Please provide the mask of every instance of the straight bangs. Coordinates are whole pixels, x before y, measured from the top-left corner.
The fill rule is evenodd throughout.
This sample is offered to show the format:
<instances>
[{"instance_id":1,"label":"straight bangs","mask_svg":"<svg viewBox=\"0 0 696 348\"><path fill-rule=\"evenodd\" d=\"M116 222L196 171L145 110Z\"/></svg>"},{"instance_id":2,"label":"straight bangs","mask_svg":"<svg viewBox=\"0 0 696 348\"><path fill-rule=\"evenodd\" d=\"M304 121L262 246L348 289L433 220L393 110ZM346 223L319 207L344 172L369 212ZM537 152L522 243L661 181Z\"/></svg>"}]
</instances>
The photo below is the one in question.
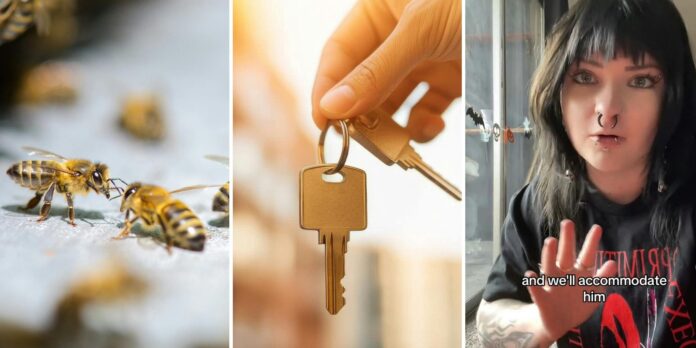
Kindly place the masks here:
<instances>
[{"instance_id":1,"label":"straight bangs","mask_svg":"<svg viewBox=\"0 0 696 348\"><path fill-rule=\"evenodd\" d=\"M530 115L535 125L535 158L531 169L537 180L536 204L541 208L548 234L555 236L561 219L569 218L577 221L582 212L581 203L585 180L576 180L586 175L585 162L572 145L562 124L561 93L564 79L570 66L598 54L608 61L621 56L629 57L637 65L643 65L648 55L653 59L662 72L665 85L657 131L648 159L648 178L643 193L644 198L655 203L652 213L651 232L656 241L674 243L680 220L675 214L682 204L693 199L696 194L696 150L696 117L692 114L696 108L696 73L685 26L677 9L670 0L579 0L556 25L547 39L546 48L530 88ZM667 191L659 191L660 183L667 183Z\"/></svg>"},{"instance_id":2,"label":"straight bangs","mask_svg":"<svg viewBox=\"0 0 696 348\"><path fill-rule=\"evenodd\" d=\"M665 39L674 35L675 29L672 25L653 25L655 14L648 11L658 10L649 6L636 6L636 1L606 1L599 6L590 6L586 4L585 8L581 8L568 40L565 65L566 69L570 65L589 58L596 54L602 55L607 62L622 55L631 58L634 64L640 65L644 63L646 54L650 55L657 63L667 78L674 76L668 68L684 64L679 60L682 52L674 52L675 46Z\"/></svg>"}]
</instances>

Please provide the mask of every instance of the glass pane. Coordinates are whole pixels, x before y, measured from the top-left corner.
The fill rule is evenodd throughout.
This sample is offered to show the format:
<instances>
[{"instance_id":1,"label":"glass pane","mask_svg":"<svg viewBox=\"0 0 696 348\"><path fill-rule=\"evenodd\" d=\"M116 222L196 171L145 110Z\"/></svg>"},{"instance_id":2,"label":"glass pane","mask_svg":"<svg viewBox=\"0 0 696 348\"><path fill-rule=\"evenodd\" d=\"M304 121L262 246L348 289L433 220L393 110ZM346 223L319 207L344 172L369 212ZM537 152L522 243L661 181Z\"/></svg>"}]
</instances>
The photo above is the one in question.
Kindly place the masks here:
<instances>
[{"instance_id":1,"label":"glass pane","mask_svg":"<svg viewBox=\"0 0 696 348\"><path fill-rule=\"evenodd\" d=\"M466 277L465 284L467 300L483 287L492 263L492 169L492 140L484 141L478 127L471 118L466 117L466 195L465 199L466 211ZM465 27L466 83L465 99L467 104L471 106L477 111L484 110L488 130L492 121L493 94L492 83L492 2L488 0L467 0L465 4L466 23Z\"/></svg>"},{"instance_id":2,"label":"glass pane","mask_svg":"<svg viewBox=\"0 0 696 348\"><path fill-rule=\"evenodd\" d=\"M505 197L498 197L505 201L504 208L513 195L525 184L533 154L532 133L524 131L534 129L528 116L528 97L531 78L538 61L543 28L540 5L534 0L505 2L505 80L506 124L501 126L510 128L514 136L505 143ZM467 118L466 147L466 289L469 298L484 286L494 258L493 251L493 177L492 152L494 139L481 130L471 118ZM467 103L483 116L484 128L490 130L493 123L492 48L492 5L490 1L466 1L466 98Z\"/></svg>"},{"instance_id":3,"label":"glass pane","mask_svg":"<svg viewBox=\"0 0 696 348\"><path fill-rule=\"evenodd\" d=\"M515 193L520 190L526 182L533 155L533 144L532 133L525 137L525 121L529 123L529 129L533 128L529 114L529 90L533 73L536 68L543 43L543 25L541 8L538 1L534 0L524 1L506 1L505 12L506 47L505 51L506 126L512 129L515 141L507 144L505 148L506 154L506 188L505 207Z\"/></svg>"}]
</instances>

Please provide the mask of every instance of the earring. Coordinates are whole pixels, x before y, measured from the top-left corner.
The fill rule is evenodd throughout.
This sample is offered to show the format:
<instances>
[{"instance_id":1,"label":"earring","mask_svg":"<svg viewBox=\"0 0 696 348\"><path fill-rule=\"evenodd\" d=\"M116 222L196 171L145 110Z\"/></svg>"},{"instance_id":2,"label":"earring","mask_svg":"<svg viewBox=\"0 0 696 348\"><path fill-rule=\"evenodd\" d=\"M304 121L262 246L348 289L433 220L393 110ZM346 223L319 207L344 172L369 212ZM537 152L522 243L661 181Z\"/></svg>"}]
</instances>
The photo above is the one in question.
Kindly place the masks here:
<instances>
[{"instance_id":1,"label":"earring","mask_svg":"<svg viewBox=\"0 0 696 348\"><path fill-rule=\"evenodd\" d=\"M667 183L666 185L666 181L667 167L668 165L666 157L667 150L667 146L665 146L665 149L663 155L663 165L661 169L660 170L658 177L658 185L657 189L659 193L663 193L667 191L668 187Z\"/></svg>"},{"instance_id":2,"label":"earring","mask_svg":"<svg viewBox=\"0 0 696 348\"><path fill-rule=\"evenodd\" d=\"M567 180L568 180L571 182L573 182L575 180L575 176L571 169L569 167L567 163L567 161L565 157L563 157L563 168L565 168L564 174Z\"/></svg>"}]
</instances>

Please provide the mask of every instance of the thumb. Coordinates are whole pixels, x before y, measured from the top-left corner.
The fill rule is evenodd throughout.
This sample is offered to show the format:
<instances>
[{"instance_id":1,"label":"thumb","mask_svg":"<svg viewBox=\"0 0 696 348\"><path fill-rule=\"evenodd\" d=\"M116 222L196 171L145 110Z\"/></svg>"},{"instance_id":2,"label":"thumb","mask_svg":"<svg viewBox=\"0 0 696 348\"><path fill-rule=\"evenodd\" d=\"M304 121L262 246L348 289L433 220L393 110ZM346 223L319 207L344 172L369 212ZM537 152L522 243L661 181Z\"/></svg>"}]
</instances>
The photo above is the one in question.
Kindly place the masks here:
<instances>
[{"instance_id":1,"label":"thumb","mask_svg":"<svg viewBox=\"0 0 696 348\"><path fill-rule=\"evenodd\" d=\"M413 25L406 25L403 17L392 32L382 44L321 98L320 107L325 116L332 119L344 119L365 113L379 106L422 59L424 50L421 40L414 40L410 32L414 30Z\"/></svg>"}]
</instances>

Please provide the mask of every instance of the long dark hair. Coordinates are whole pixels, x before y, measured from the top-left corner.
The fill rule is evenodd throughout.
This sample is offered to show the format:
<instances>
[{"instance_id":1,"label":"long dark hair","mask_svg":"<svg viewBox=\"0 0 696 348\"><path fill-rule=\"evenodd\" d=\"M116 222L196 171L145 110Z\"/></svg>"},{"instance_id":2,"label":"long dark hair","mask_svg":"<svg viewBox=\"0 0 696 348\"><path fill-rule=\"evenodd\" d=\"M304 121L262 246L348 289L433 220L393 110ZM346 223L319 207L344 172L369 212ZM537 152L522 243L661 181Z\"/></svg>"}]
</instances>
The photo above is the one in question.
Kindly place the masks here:
<instances>
[{"instance_id":1,"label":"long dark hair","mask_svg":"<svg viewBox=\"0 0 696 348\"><path fill-rule=\"evenodd\" d=\"M535 162L532 169L538 178L535 200L544 214L543 220L550 234L555 234L561 220L567 218L578 220L586 170L584 159L577 153L563 128L560 93L567 68L580 59L587 59L595 53L603 54L607 58L615 58L618 53L623 53L639 64L647 53L652 56L662 69L666 85L657 132L648 160L648 180L641 197L651 203L651 233L656 241L667 244L675 242L676 232L680 226L678 209L695 193L693 185L696 149L694 145L695 128L694 115L696 105L694 93L696 74L685 26L677 9L670 0L580 0L558 22L549 36L541 63L533 78L530 95L530 111L536 127ZM659 183L667 183L667 188L658 192ZM574 180L567 179L567 171L575 176Z\"/></svg>"}]
</instances>

